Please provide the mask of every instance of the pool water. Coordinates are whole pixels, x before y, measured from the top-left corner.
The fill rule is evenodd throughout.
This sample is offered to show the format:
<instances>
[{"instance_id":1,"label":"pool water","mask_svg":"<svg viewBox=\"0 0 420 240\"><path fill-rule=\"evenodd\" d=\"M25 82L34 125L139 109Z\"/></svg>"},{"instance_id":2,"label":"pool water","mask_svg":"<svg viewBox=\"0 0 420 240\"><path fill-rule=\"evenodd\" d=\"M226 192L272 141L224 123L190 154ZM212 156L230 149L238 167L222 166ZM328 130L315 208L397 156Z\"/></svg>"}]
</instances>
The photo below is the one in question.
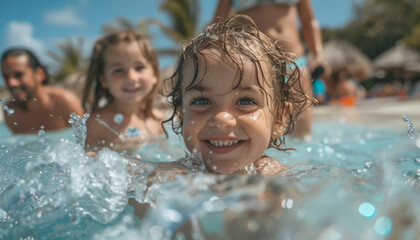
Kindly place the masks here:
<instances>
[{"instance_id":1,"label":"pool water","mask_svg":"<svg viewBox=\"0 0 420 240\"><path fill-rule=\"evenodd\" d=\"M313 138L307 141L287 139L287 146L297 149L288 153L268 149L267 154L292 167L286 176L278 177L214 175L201 173L178 174L169 170L158 171L150 164L127 158L109 150L99 151L96 161L87 156L71 130L35 135L12 135L1 122L0 125L0 239L233 239L416 239L420 234L420 149L416 144L416 139L410 138L406 132L389 129L374 129L342 124L315 124ZM158 139L149 145L142 157L148 161L172 161L182 156L181 148L177 137L172 134L168 145L164 139ZM130 197L151 205L141 217L135 216L134 208L127 203Z\"/></svg>"}]
</instances>

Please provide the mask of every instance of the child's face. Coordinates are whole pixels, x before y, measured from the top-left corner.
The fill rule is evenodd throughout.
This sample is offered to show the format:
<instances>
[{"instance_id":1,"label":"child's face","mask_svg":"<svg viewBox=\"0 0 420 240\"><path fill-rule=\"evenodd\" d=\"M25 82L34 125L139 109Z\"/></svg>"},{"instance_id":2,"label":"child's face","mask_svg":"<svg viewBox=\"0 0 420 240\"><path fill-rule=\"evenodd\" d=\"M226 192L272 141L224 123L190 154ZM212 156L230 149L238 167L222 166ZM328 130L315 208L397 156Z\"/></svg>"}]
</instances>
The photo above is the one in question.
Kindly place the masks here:
<instances>
[{"instance_id":1,"label":"child's face","mask_svg":"<svg viewBox=\"0 0 420 240\"><path fill-rule=\"evenodd\" d=\"M182 134L187 147L190 152L200 152L207 166L214 171L220 173L232 173L261 157L268 146L273 130L273 117L267 104L266 95L258 83L256 67L247 59L244 63L244 72L241 83L237 88L233 89L237 82L239 77L236 66L223 54L213 49L204 51L207 62L207 71L204 77L204 60L199 58L199 73L193 88L188 90L184 90L192 81L194 69L192 62L187 64L183 72L184 76L182 84L182 111L181 115L183 119ZM271 93L272 89L263 82L261 73L257 73L264 91ZM270 82L271 78L264 64L261 60L265 77ZM201 78L204 80L199 84Z\"/></svg>"},{"instance_id":2,"label":"child's face","mask_svg":"<svg viewBox=\"0 0 420 240\"><path fill-rule=\"evenodd\" d=\"M142 102L148 94L152 91L158 80L154 72L152 65L145 59L136 42L123 43L108 47L105 56L105 63L104 76L101 77L101 83L104 88L107 88L116 103L120 103L125 105L138 104Z\"/></svg>"}]
</instances>

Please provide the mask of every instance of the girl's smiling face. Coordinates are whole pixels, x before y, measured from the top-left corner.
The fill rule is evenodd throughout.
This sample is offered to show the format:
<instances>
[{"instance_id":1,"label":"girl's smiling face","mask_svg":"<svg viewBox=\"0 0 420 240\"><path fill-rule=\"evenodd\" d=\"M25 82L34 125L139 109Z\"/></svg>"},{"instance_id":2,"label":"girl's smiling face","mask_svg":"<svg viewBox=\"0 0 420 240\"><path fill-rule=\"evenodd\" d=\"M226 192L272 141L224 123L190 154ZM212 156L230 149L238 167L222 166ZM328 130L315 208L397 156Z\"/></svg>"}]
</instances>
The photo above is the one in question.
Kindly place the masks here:
<instances>
[{"instance_id":1,"label":"girl's smiling face","mask_svg":"<svg viewBox=\"0 0 420 240\"><path fill-rule=\"evenodd\" d=\"M110 46L105 55L105 68L103 77L101 77L101 83L104 88L107 88L116 103L126 105L139 104L152 92L158 80L151 64L145 58L137 43L133 41L128 43L122 42L114 46Z\"/></svg>"},{"instance_id":2,"label":"girl's smiling face","mask_svg":"<svg viewBox=\"0 0 420 240\"><path fill-rule=\"evenodd\" d=\"M191 61L187 63L183 71L184 75L182 86L182 111L181 116L183 120L182 133L186 145L190 152L200 152L208 168L215 172L226 174L234 172L260 158L269 145L270 138L273 134L273 116L267 103L267 99L271 99L266 94L272 95L272 89L262 80L264 76L269 83L271 79L267 66L263 61L259 61L262 67L262 71L257 71L256 65L244 59L243 73L241 82L235 89L240 77L237 67L226 55L215 49L208 49L203 51L204 56L199 56L199 69L197 79L192 86L188 87L192 81L195 70Z\"/></svg>"}]
</instances>

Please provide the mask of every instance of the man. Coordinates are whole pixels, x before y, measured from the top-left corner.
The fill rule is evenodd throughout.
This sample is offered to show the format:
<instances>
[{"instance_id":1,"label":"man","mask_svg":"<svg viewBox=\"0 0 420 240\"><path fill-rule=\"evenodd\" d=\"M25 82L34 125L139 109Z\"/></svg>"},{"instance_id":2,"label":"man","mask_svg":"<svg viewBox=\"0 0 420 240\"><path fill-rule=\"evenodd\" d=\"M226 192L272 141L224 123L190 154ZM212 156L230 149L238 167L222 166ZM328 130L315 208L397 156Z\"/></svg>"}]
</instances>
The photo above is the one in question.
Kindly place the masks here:
<instances>
[{"instance_id":1,"label":"man","mask_svg":"<svg viewBox=\"0 0 420 240\"><path fill-rule=\"evenodd\" d=\"M72 92L56 87L49 87L45 86L48 80L48 75L45 68L41 64L32 52L26 49L18 48L12 48L3 53L1 60L1 66L3 78L7 87L10 92L12 97L3 108L4 112L4 119L6 124L13 133L35 133L42 129L46 131L51 130L58 130L71 126L68 122L70 113L74 112L78 115L83 115L83 112L80 100Z\"/></svg>"}]
</instances>

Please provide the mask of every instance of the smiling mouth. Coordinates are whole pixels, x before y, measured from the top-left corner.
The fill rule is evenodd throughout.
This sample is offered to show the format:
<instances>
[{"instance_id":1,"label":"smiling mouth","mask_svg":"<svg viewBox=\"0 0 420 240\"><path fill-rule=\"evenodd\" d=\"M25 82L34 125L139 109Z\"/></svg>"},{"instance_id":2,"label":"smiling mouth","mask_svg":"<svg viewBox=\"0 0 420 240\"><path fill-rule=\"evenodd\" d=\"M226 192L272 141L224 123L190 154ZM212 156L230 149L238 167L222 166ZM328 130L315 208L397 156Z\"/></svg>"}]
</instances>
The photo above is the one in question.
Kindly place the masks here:
<instances>
[{"instance_id":1,"label":"smiling mouth","mask_svg":"<svg viewBox=\"0 0 420 240\"><path fill-rule=\"evenodd\" d=\"M204 140L204 142L207 146L210 151L216 154L224 154L229 153L233 151L239 147L245 142L247 141L243 140L234 140L230 139L232 140Z\"/></svg>"},{"instance_id":2,"label":"smiling mouth","mask_svg":"<svg viewBox=\"0 0 420 240\"><path fill-rule=\"evenodd\" d=\"M128 93L135 93L139 91L140 91L141 88L139 87L137 88L131 88L127 89L129 88L123 89L123 90Z\"/></svg>"},{"instance_id":3,"label":"smiling mouth","mask_svg":"<svg viewBox=\"0 0 420 240\"><path fill-rule=\"evenodd\" d=\"M225 141L219 140L206 140L206 142L215 147L228 147L233 146L239 143L240 142L242 141L240 140L223 140Z\"/></svg>"}]
</instances>

